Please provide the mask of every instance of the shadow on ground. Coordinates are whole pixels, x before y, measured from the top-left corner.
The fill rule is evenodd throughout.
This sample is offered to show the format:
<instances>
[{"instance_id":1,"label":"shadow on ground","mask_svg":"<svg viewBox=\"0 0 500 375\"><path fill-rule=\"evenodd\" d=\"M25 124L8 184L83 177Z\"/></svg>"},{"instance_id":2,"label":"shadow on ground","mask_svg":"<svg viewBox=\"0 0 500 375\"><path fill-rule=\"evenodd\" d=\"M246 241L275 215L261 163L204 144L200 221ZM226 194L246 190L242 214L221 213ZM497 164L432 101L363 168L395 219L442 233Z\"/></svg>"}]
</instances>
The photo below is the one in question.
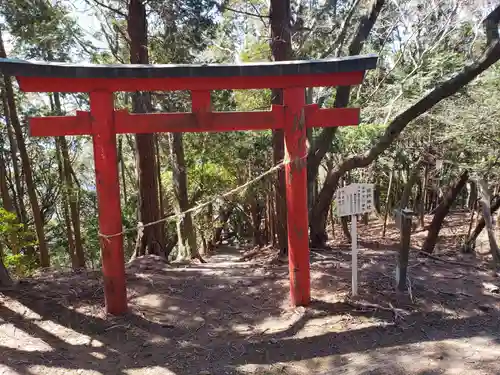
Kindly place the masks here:
<instances>
[{"instance_id":1,"label":"shadow on ground","mask_svg":"<svg viewBox=\"0 0 500 375\"><path fill-rule=\"evenodd\" d=\"M0 295L0 369L6 374L124 374L131 375L160 374L176 375L207 374L375 374L491 374L500 372L500 317L498 296L485 294L480 282L491 279L486 272L412 257L410 272L412 285L407 294L397 294L393 288L394 251L365 248L360 253L360 298L351 301L346 295L350 288L349 253L341 250L314 253L312 257L312 281L314 301L309 308L288 308L287 265L265 265L254 262L237 262L240 253L234 249L212 258L209 263L184 266L170 266L153 257L139 259L128 268L130 312L122 318L106 318L103 314L101 280L98 273L70 274L51 274L19 284L15 289L3 291Z\"/></svg>"}]
</instances>

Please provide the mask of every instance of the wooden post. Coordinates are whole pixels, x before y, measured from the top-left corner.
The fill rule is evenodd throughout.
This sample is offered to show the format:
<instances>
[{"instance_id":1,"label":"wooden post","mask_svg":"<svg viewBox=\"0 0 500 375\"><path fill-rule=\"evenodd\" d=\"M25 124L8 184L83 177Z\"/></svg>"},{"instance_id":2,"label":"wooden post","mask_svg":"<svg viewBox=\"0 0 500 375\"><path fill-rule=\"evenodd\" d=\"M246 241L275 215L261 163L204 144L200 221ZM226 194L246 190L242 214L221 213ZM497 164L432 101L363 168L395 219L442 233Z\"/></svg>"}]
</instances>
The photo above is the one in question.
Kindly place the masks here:
<instances>
[{"instance_id":1,"label":"wooden post","mask_svg":"<svg viewBox=\"0 0 500 375\"><path fill-rule=\"evenodd\" d=\"M399 291L406 291L407 287L406 283L408 262L409 258L410 244L412 225L412 220L413 212L409 210L404 209L400 210L396 210L395 215L396 223L400 230L401 240L397 263L396 274L396 286Z\"/></svg>"},{"instance_id":2,"label":"wooden post","mask_svg":"<svg viewBox=\"0 0 500 375\"><path fill-rule=\"evenodd\" d=\"M112 92L99 91L90 93L91 123L92 129L98 205L100 233L104 235L113 235L122 231L122 226L120 202L120 195L115 126L114 121L114 104ZM125 279L125 272L123 246L123 235L108 238L100 237L104 285L104 289L106 312L113 315L117 315L125 313L127 309L127 303Z\"/></svg>"},{"instance_id":3,"label":"wooden post","mask_svg":"<svg viewBox=\"0 0 500 375\"><path fill-rule=\"evenodd\" d=\"M288 242L290 285L291 302L295 306L307 306L310 301L310 276L308 227L307 185L306 134L305 115L304 111L305 101L305 95L304 88L290 88L284 89L285 123L284 135L285 145L285 158L288 162L285 166Z\"/></svg>"}]
</instances>

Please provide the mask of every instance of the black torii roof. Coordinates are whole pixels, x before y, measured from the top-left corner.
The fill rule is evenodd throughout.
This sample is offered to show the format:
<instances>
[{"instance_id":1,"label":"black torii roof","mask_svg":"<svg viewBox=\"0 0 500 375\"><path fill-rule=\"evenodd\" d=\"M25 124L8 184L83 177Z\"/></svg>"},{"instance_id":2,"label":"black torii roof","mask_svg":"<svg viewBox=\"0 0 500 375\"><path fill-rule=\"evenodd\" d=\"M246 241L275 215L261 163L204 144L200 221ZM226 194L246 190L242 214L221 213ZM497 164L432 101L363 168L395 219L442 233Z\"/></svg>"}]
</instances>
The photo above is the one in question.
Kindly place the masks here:
<instances>
[{"instance_id":1,"label":"black torii roof","mask_svg":"<svg viewBox=\"0 0 500 375\"><path fill-rule=\"evenodd\" d=\"M355 71L364 71L376 68L377 60L377 55L368 55L364 56L352 56L340 58L320 60L301 60L236 64L199 64L195 65L185 64L80 64L53 62L28 61L24 60L7 58L0 58L0 72L7 75L21 77L70 78L103 78L107 79L130 78L209 78L284 76L354 72Z\"/></svg>"}]
</instances>

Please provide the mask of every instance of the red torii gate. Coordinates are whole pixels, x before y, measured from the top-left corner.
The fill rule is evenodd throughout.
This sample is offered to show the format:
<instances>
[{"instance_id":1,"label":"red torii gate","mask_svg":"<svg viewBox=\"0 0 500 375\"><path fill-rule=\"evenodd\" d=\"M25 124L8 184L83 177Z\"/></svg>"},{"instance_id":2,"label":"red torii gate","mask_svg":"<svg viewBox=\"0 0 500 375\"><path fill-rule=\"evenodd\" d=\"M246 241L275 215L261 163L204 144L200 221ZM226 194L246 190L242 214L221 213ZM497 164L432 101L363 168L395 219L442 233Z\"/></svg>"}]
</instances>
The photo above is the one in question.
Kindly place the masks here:
<instances>
[{"instance_id":1,"label":"red torii gate","mask_svg":"<svg viewBox=\"0 0 500 375\"><path fill-rule=\"evenodd\" d=\"M285 140L285 163L290 290L292 304L306 306L310 301L310 286L306 158L306 128L315 127L357 125L359 121L359 108L319 109L317 105L305 105L305 87L361 85L366 70L376 68L376 56L354 57L330 60L276 62L238 65L83 65L59 63L33 62L14 59L0 59L0 72L16 77L21 90L27 92L90 92L90 112L77 112L76 116L55 116L30 119L29 125L32 136L92 135L93 141L100 230L106 312L113 314L123 314L127 309L126 286L122 235L112 236L122 231L119 179L116 146L116 133L190 132L283 129ZM130 114L125 110L114 111L114 92L157 91L169 91L190 90L192 100L192 113L164 113ZM211 112L210 90L233 89L266 89L283 89L283 105L273 105L271 111L245 112Z\"/></svg>"}]
</instances>

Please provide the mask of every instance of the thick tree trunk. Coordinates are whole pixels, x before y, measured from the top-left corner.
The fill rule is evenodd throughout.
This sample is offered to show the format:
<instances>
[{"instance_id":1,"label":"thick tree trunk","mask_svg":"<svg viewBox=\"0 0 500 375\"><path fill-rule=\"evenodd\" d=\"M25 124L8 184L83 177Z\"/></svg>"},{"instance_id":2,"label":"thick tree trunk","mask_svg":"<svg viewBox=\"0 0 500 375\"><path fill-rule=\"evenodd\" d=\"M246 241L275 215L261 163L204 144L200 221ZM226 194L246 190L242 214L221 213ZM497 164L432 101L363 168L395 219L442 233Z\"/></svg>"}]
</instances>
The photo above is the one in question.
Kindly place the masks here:
<instances>
[{"instance_id":1,"label":"thick tree trunk","mask_svg":"<svg viewBox=\"0 0 500 375\"><path fill-rule=\"evenodd\" d=\"M291 25L291 17L290 0L271 0L270 5L271 39L271 50L274 61L283 61L290 60L292 56L290 27ZM287 228L286 224L287 220L285 180L285 175L284 168L280 168L277 173L277 179L274 190L275 194L276 215L274 221L276 226L277 236L277 245L282 255L287 253L288 242L287 239ZM275 166L284 160L284 135L283 130L274 130L272 134L273 156L273 162ZM272 104L283 104L283 95L282 90L272 90Z\"/></svg>"},{"instance_id":2,"label":"thick tree trunk","mask_svg":"<svg viewBox=\"0 0 500 375\"><path fill-rule=\"evenodd\" d=\"M438 85L424 97L394 118L376 144L364 154L349 157L328 173L325 183L320 193L312 213L315 221L311 223L311 237L313 241L324 238L329 205L337 188L339 180L346 172L367 166L386 150L412 120L417 118L442 100L453 95L500 59L500 49L498 27L500 16L500 5L484 20L488 42L486 50L476 62L467 66L460 72Z\"/></svg>"},{"instance_id":3,"label":"thick tree trunk","mask_svg":"<svg viewBox=\"0 0 500 375\"><path fill-rule=\"evenodd\" d=\"M468 171L464 171L455 183L448 190L444 198L435 211L433 219L429 227L429 230L421 250L428 253L432 253L436 245L441 227L445 218L448 214L450 209L460 192L464 187L469 177Z\"/></svg>"},{"instance_id":4,"label":"thick tree trunk","mask_svg":"<svg viewBox=\"0 0 500 375\"><path fill-rule=\"evenodd\" d=\"M18 117L11 77L4 75L4 82L7 99L10 121L14 129L18 148L20 153L27 190L33 214L38 242L40 266L45 268L50 266L50 259L45 237L42 217L34 184L31 166L29 157L24 140L21 125ZM0 29L0 58L6 58L2 35Z\"/></svg>"},{"instance_id":5,"label":"thick tree trunk","mask_svg":"<svg viewBox=\"0 0 500 375\"><path fill-rule=\"evenodd\" d=\"M139 221L144 224L159 220L160 216L158 187L159 177L157 173L155 151L154 134L137 134L135 137L139 192ZM130 63L135 64L149 64L146 12L144 0L129 0L127 27L130 42ZM145 227L142 236L138 236L135 252L137 256L148 254L165 255L163 250L165 241L164 234L164 223ZM133 96L133 113L139 113L152 112L151 98L149 93L136 92Z\"/></svg>"},{"instance_id":6,"label":"thick tree trunk","mask_svg":"<svg viewBox=\"0 0 500 375\"><path fill-rule=\"evenodd\" d=\"M169 141L170 153L172 168L172 173L174 193L178 206L178 213L187 211L190 207L190 203L188 197L188 186L182 137L182 133L168 133ZM196 258L201 259L197 246L195 232L191 213L187 213L180 218L177 223L178 247L178 259L192 259Z\"/></svg>"}]
</instances>

